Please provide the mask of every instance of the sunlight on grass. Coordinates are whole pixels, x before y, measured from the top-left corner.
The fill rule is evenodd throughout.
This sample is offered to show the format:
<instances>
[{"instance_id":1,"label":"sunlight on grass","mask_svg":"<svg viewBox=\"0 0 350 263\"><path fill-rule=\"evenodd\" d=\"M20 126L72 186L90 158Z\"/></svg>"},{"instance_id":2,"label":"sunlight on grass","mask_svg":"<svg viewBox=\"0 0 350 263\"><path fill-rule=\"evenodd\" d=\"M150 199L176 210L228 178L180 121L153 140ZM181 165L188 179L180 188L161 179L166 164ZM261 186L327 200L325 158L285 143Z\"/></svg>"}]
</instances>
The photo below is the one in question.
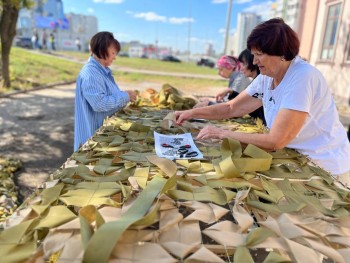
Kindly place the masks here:
<instances>
[{"instance_id":1,"label":"sunlight on grass","mask_svg":"<svg viewBox=\"0 0 350 263\"><path fill-rule=\"evenodd\" d=\"M193 63L182 62L180 63L168 62L155 59L134 58L124 57L120 57L118 55L116 59L113 64L122 67L132 68L137 69L141 69L157 71L171 72L175 72L193 74L214 75L218 74L216 69L205 67L198 66ZM58 52L64 56L73 57L84 61L89 57L89 53L75 52L68 52L70 51L62 52Z\"/></svg>"},{"instance_id":2,"label":"sunlight on grass","mask_svg":"<svg viewBox=\"0 0 350 263\"><path fill-rule=\"evenodd\" d=\"M115 80L130 83L135 83L135 84L143 82L152 82L162 84L168 83L177 88L181 90L196 90L196 93L200 93L201 88L206 89L210 87L225 87L227 84L227 80L216 80L193 78L176 77L157 75L149 75L137 73L133 73L119 72L114 71Z\"/></svg>"},{"instance_id":3,"label":"sunlight on grass","mask_svg":"<svg viewBox=\"0 0 350 263\"><path fill-rule=\"evenodd\" d=\"M13 47L12 46L10 60L10 72L12 88L6 92L13 90L27 90L39 86L48 85L58 83L75 81L83 64L89 58L89 53L75 52L57 52L50 54ZM112 70L117 82L120 81L137 85L143 82L150 82L162 84L168 83L181 89L196 90L196 93L200 93L200 89L211 87L223 87L227 85L227 81L223 79L216 80L195 78L155 75L139 73L128 73L122 71L123 67L127 68L144 69L155 71L171 72L191 74L201 74L205 75L210 74L217 75L216 69L205 68L183 62L179 63L165 62L157 60L121 57L117 57L115 63L122 70Z\"/></svg>"},{"instance_id":4,"label":"sunlight on grass","mask_svg":"<svg viewBox=\"0 0 350 263\"><path fill-rule=\"evenodd\" d=\"M68 61L58 58L39 53L32 53L20 48L13 47L11 50L10 63L10 74L13 89L18 89L23 90L38 86L67 81L74 81L79 72L82 65L81 64Z\"/></svg>"}]
</instances>

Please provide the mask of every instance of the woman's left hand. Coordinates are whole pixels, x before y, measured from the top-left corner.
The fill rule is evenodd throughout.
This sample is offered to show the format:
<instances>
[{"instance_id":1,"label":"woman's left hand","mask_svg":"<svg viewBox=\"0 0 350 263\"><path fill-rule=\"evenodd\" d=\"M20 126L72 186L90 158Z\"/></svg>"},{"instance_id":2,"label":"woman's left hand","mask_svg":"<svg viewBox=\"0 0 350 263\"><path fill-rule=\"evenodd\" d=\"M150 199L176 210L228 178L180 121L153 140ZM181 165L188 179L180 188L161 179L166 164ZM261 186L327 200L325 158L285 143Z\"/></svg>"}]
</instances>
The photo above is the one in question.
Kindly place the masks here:
<instances>
[{"instance_id":1,"label":"woman's left hand","mask_svg":"<svg viewBox=\"0 0 350 263\"><path fill-rule=\"evenodd\" d=\"M228 131L222 128L219 128L212 125L207 125L209 126L206 126L201 130L197 136L197 139L222 139L228 137L224 135L228 132Z\"/></svg>"},{"instance_id":2,"label":"woman's left hand","mask_svg":"<svg viewBox=\"0 0 350 263\"><path fill-rule=\"evenodd\" d=\"M200 101L202 102L198 102L195 106L192 107L194 108L198 108L205 107L209 105L209 101Z\"/></svg>"}]
</instances>

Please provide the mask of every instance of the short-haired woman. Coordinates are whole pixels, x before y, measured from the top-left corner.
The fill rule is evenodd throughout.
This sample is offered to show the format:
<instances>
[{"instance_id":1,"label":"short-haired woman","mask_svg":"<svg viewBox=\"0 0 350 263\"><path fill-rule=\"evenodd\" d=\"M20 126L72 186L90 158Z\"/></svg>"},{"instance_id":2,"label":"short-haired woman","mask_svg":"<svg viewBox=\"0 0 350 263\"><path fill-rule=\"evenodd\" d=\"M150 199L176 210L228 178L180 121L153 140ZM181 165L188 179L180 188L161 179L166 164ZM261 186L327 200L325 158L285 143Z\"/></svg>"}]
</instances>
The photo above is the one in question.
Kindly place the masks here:
<instances>
[{"instance_id":1,"label":"short-haired woman","mask_svg":"<svg viewBox=\"0 0 350 263\"><path fill-rule=\"evenodd\" d=\"M90 47L91 55L87 63L84 65L79 74L76 83L75 112L74 147L75 151L90 138L103 123L104 119L121 109L129 103L135 101L136 97L136 92L131 90L127 91L120 90L115 80L109 67L115 59L120 50L120 45L111 32L99 32L92 37L90 41Z\"/></svg>"},{"instance_id":2,"label":"short-haired woman","mask_svg":"<svg viewBox=\"0 0 350 263\"><path fill-rule=\"evenodd\" d=\"M295 32L280 18L274 18L260 24L254 28L247 40L247 47L254 56L254 64L258 66L261 74L242 92L233 100L211 106L184 111L175 112L178 125L190 118L222 119L242 116L262 106L264 107L265 116L269 133L263 134L249 134L216 128L212 126L208 126L202 129L196 138L200 139L219 138L232 138L247 144L253 144L261 148L272 151L286 147L292 148L309 157L311 161L329 172L343 182L350 185L350 145L344 128L339 120L339 116L330 90L322 74L316 69L298 56L300 42Z\"/></svg>"}]
</instances>

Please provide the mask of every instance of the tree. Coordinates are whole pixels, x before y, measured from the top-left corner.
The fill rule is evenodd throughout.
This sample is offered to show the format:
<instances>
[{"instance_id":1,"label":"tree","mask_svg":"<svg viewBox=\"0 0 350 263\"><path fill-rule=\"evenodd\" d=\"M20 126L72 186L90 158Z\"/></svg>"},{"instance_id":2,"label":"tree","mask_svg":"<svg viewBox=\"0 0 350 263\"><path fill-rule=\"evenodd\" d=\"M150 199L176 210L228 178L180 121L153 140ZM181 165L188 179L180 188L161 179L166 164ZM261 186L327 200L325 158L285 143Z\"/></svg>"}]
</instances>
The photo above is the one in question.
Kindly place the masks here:
<instances>
[{"instance_id":1,"label":"tree","mask_svg":"<svg viewBox=\"0 0 350 263\"><path fill-rule=\"evenodd\" d=\"M1 10L0 27L1 49L1 71L3 80L2 85L3 88L7 88L11 87L9 67L10 63L10 53L13 40L16 34L16 27L20 9L25 7L28 8L33 4L31 0L1 0Z\"/></svg>"}]
</instances>

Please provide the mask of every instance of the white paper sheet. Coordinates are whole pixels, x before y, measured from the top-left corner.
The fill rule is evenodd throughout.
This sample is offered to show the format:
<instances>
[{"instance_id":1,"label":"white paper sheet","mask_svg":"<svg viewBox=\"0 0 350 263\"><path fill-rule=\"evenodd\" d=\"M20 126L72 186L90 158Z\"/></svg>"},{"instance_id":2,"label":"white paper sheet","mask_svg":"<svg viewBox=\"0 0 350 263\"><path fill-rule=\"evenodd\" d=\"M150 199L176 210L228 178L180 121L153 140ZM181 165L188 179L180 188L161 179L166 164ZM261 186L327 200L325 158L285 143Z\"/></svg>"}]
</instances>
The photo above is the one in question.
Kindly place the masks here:
<instances>
[{"instance_id":1,"label":"white paper sheet","mask_svg":"<svg viewBox=\"0 0 350 263\"><path fill-rule=\"evenodd\" d=\"M202 159L203 155L196 146L190 133L181 134L173 135L166 135L154 132L155 148L157 156L167 158L172 160L175 159Z\"/></svg>"}]
</instances>

